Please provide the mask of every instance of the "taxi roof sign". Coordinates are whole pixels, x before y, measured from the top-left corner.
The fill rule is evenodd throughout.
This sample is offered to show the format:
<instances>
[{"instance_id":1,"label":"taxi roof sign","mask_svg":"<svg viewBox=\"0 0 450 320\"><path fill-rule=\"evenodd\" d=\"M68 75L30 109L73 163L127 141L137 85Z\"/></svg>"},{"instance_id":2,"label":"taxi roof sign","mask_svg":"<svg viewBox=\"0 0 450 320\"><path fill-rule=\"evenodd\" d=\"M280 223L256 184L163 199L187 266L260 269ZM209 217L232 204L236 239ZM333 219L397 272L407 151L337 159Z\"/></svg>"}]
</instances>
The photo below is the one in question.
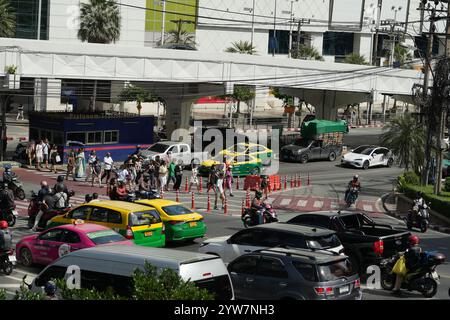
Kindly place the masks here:
<instances>
[{"instance_id":1,"label":"taxi roof sign","mask_svg":"<svg viewBox=\"0 0 450 320\"><path fill-rule=\"evenodd\" d=\"M73 223L75 226L78 225L84 224L84 220L80 219L77 219L73 221Z\"/></svg>"}]
</instances>

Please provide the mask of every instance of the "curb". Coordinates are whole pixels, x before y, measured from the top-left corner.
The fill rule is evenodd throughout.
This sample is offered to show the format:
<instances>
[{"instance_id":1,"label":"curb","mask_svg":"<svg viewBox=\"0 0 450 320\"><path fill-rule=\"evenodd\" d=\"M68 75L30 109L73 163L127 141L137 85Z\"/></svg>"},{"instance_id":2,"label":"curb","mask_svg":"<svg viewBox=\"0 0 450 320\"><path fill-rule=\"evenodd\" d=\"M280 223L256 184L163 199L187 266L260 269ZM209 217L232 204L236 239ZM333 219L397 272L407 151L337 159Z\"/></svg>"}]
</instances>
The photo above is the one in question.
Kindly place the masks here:
<instances>
[{"instance_id":1,"label":"curb","mask_svg":"<svg viewBox=\"0 0 450 320\"><path fill-rule=\"evenodd\" d=\"M389 193L387 193L383 195L382 194L381 199L383 207L387 214L396 218L400 220L402 220L400 215L397 214L397 213L390 210L386 207L385 199L390 195L392 195ZM431 225L430 223L429 227L430 229L441 232L442 233L450 234L450 227L445 227L438 225Z\"/></svg>"},{"instance_id":2,"label":"curb","mask_svg":"<svg viewBox=\"0 0 450 320\"><path fill-rule=\"evenodd\" d=\"M0 161L0 167L3 168L4 166L8 164L11 165L12 168L19 168L23 165L21 163L13 161Z\"/></svg>"},{"instance_id":3,"label":"curb","mask_svg":"<svg viewBox=\"0 0 450 320\"><path fill-rule=\"evenodd\" d=\"M384 126L380 124L376 124L378 125L369 125L353 126L349 127L353 129L362 128L381 128Z\"/></svg>"}]
</instances>

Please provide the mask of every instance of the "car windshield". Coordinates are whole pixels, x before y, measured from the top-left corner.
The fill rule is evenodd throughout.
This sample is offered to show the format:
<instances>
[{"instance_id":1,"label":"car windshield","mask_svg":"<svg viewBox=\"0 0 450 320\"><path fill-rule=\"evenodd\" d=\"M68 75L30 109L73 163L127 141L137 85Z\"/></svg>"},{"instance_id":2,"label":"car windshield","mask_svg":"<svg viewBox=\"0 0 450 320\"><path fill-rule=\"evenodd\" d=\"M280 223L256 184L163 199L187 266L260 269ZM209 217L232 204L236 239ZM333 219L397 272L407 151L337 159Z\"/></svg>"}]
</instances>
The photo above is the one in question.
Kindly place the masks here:
<instances>
[{"instance_id":1,"label":"car windshield","mask_svg":"<svg viewBox=\"0 0 450 320\"><path fill-rule=\"evenodd\" d=\"M158 143L155 144L146 150L158 153L164 153L169 147L169 145Z\"/></svg>"},{"instance_id":2,"label":"car windshield","mask_svg":"<svg viewBox=\"0 0 450 320\"><path fill-rule=\"evenodd\" d=\"M353 153L360 154L368 155L375 149L372 147L366 146L362 146L357 148L352 151Z\"/></svg>"},{"instance_id":3,"label":"car windshield","mask_svg":"<svg viewBox=\"0 0 450 320\"><path fill-rule=\"evenodd\" d=\"M185 207L181 205L171 205L169 206L162 207L165 213L172 216L181 215L194 213L192 211Z\"/></svg>"},{"instance_id":4,"label":"car windshield","mask_svg":"<svg viewBox=\"0 0 450 320\"><path fill-rule=\"evenodd\" d=\"M335 234L331 234L331 235L324 236L311 238L310 239L306 239L307 245L309 248L314 249L326 249L333 248L337 247L341 245L341 243L339 239Z\"/></svg>"},{"instance_id":5,"label":"car windshield","mask_svg":"<svg viewBox=\"0 0 450 320\"><path fill-rule=\"evenodd\" d=\"M86 234L89 239L97 245L98 245L117 242L124 241L126 240L123 236L113 230L102 230L100 231L90 232Z\"/></svg>"},{"instance_id":6,"label":"car windshield","mask_svg":"<svg viewBox=\"0 0 450 320\"><path fill-rule=\"evenodd\" d=\"M241 144L237 144L232 146L227 149L230 152L236 152L240 153L244 152L249 148L246 146Z\"/></svg>"},{"instance_id":7,"label":"car windshield","mask_svg":"<svg viewBox=\"0 0 450 320\"><path fill-rule=\"evenodd\" d=\"M156 210L148 210L150 211L136 212L130 213L129 217L130 225L131 226L136 226L149 225L162 222Z\"/></svg>"},{"instance_id":8,"label":"car windshield","mask_svg":"<svg viewBox=\"0 0 450 320\"><path fill-rule=\"evenodd\" d=\"M347 259L321 265L318 265L318 269L320 281L333 281L341 278L354 276L356 273L348 259Z\"/></svg>"},{"instance_id":9,"label":"car windshield","mask_svg":"<svg viewBox=\"0 0 450 320\"><path fill-rule=\"evenodd\" d=\"M304 147L305 148L309 146L311 142L311 141L303 139L300 139L296 140L294 144L298 146Z\"/></svg>"}]
</instances>

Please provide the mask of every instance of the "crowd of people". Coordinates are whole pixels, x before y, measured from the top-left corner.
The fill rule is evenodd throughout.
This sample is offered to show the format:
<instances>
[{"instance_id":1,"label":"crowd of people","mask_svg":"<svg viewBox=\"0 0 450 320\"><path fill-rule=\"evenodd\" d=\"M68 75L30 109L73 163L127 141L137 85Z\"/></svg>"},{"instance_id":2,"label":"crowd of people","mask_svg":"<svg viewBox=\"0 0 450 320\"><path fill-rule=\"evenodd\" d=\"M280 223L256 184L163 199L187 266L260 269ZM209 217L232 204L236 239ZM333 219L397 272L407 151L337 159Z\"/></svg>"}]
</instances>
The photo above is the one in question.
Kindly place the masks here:
<instances>
[{"instance_id":1,"label":"crowd of people","mask_svg":"<svg viewBox=\"0 0 450 320\"><path fill-rule=\"evenodd\" d=\"M36 169L41 170L45 168L51 172L57 173L58 169L58 165L61 161L61 158L58 152L57 144L50 144L48 140L45 138L36 142L34 141L30 141L27 147L26 152L29 164L29 167L33 167L33 162Z\"/></svg>"}]
</instances>

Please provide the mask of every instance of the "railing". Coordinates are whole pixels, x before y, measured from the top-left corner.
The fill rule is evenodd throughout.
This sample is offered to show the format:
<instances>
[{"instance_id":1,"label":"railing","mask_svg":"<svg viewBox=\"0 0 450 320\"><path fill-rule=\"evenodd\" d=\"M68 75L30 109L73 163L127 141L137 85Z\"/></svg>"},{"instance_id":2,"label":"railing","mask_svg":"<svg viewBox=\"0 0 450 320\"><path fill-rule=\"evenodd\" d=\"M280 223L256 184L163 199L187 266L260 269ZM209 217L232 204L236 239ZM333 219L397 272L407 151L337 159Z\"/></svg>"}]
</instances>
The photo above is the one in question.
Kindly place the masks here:
<instances>
[{"instance_id":1,"label":"railing","mask_svg":"<svg viewBox=\"0 0 450 320\"><path fill-rule=\"evenodd\" d=\"M108 119L117 118L132 118L139 117L139 115L134 113L122 112L114 112L108 111L96 112L92 112L74 113L63 111L53 111L49 112L39 111L29 111L29 117L43 117L53 119L101 119L110 118Z\"/></svg>"}]
</instances>

